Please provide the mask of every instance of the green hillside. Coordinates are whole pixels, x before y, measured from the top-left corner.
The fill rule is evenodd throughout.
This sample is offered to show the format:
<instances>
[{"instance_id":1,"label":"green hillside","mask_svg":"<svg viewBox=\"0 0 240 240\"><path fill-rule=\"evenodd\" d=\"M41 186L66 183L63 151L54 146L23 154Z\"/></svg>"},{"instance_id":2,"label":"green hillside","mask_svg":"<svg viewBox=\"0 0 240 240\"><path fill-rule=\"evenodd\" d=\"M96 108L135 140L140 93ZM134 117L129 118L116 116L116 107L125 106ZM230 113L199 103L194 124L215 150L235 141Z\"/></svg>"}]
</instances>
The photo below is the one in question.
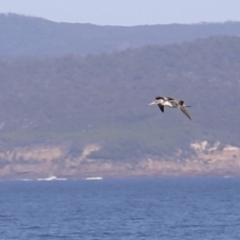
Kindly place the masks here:
<instances>
[{"instance_id":1,"label":"green hillside","mask_svg":"<svg viewBox=\"0 0 240 240\"><path fill-rule=\"evenodd\" d=\"M23 146L37 144L61 144L70 147L72 154L78 153L86 143L97 143L102 146L102 150L92 154L93 158L122 159L134 159L146 155L155 155L166 156L173 153L179 149L185 150L185 154L189 154L189 142L200 140L219 141L223 143L231 143L239 146L240 136L238 132L240 119L239 93L240 89L240 37L214 37L189 43L175 44L163 46L149 46L117 53L86 56L69 55L64 57L37 59L22 57L9 58L0 61L0 145L2 149L8 149L18 146ZM156 106L147 106L157 95L170 96L185 100L187 104L191 105L189 112L193 120L188 119L177 109L167 109L163 115Z\"/></svg>"}]
</instances>

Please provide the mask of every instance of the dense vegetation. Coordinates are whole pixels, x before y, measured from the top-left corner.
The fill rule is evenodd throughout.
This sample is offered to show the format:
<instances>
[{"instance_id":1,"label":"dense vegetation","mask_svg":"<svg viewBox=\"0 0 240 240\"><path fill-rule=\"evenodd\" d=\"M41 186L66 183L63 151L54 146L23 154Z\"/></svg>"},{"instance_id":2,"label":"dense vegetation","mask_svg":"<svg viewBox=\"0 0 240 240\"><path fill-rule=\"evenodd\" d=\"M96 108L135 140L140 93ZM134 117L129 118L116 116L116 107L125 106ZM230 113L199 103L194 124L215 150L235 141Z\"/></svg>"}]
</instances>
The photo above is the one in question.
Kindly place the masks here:
<instances>
[{"instance_id":1,"label":"dense vegetation","mask_svg":"<svg viewBox=\"0 0 240 240\"><path fill-rule=\"evenodd\" d=\"M197 40L190 43L174 44L162 46L148 46L116 53L84 56L72 55L57 57L47 57L39 59L26 57L7 58L0 60L0 147L4 149L32 144L62 144L71 148L73 154L79 152L85 144L94 142L103 146L102 150L93 154L92 157L114 159L129 158L133 159L147 154L152 155L167 155L172 154L179 149L185 149L188 155L190 141L202 140L217 141L239 145L240 139L239 131L240 113L239 97L240 87L240 37L213 37L208 39ZM173 96L184 100L193 107L188 110L194 121L186 118L179 110L167 109L163 115L156 106L147 106L157 95Z\"/></svg>"}]
</instances>

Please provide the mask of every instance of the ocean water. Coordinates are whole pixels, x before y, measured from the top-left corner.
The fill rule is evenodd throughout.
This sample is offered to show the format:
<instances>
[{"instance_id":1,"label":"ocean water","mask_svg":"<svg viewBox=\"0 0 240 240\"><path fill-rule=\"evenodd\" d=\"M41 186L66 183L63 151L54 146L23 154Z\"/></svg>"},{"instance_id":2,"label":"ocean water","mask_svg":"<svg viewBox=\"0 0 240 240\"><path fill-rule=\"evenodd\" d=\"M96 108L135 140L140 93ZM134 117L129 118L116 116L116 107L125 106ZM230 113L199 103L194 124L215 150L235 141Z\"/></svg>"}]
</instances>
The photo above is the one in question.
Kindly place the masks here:
<instances>
[{"instance_id":1,"label":"ocean water","mask_svg":"<svg viewBox=\"0 0 240 240\"><path fill-rule=\"evenodd\" d=\"M95 240L102 239L111 240L115 239L134 240L144 239L155 240L170 240L174 239L185 240L225 240L240 239L240 179L231 178L183 179L158 179L110 180L90 181L79 180L73 181L31 181L27 182L19 181L0 181L0 240L6 240L15 239L19 240L58 239L68 239Z\"/></svg>"}]
</instances>

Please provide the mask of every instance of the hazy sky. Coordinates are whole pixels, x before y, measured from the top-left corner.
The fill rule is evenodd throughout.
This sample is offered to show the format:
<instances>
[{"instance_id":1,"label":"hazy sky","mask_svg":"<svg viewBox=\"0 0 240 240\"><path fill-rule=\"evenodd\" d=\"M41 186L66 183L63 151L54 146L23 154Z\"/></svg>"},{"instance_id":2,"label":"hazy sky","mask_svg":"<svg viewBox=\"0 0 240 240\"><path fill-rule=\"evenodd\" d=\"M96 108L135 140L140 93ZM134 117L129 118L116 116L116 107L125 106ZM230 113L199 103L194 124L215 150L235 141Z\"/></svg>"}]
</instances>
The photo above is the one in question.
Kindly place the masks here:
<instances>
[{"instance_id":1,"label":"hazy sky","mask_svg":"<svg viewBox=\"0 0 240 240\"><path fill-rule=\"evenodd\" d=\"M32 16L36 16L59 22L68 22L91 23L101 25L122 25L126 26L150 24L183 23L215 22L234 21L240 21L240 0L0 0L0 13L17 13Z\"/></svg>"}]
</instances>

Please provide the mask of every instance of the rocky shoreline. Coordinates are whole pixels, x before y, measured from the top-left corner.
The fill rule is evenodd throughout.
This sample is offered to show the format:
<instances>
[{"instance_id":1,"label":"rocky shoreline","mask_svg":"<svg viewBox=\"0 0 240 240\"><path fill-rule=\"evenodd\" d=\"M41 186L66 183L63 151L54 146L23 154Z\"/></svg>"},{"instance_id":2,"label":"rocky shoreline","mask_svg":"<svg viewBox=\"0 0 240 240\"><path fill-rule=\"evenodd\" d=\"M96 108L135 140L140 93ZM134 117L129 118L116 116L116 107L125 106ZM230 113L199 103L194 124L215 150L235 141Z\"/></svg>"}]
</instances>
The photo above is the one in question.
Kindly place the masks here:
<instances>
[{"instance_id":1,"label":"rocky shoreline","mask_svg":"<svg viewBox=\"0 0 240 240\"><path fill-rule=\"evenodd\" d=\"M57 146L40 146L20 148L16 148L11 151L0 152L0 161L1 165L0 172L0 179L31 179L48 178L55 175L57 178L70 179L86 178L98 176L104 178L117 178L140 177L170 177L193 176L240 176L240 148L229 145L219 148L220 142L210 145L207 141L199 142L191 143L190 148L194 150L194 154L186 159L179 160L181 153L175 154L167 159L163 159L157 156L153 157L146 156L141 159L133 161L128 160L120 161L115 161L100 159L93 159L89 158L90 153L99 150L100 146L93 144L86 145L79 156L71 157L71 155L65 147Z\"/></svg>"}]
</instances>

